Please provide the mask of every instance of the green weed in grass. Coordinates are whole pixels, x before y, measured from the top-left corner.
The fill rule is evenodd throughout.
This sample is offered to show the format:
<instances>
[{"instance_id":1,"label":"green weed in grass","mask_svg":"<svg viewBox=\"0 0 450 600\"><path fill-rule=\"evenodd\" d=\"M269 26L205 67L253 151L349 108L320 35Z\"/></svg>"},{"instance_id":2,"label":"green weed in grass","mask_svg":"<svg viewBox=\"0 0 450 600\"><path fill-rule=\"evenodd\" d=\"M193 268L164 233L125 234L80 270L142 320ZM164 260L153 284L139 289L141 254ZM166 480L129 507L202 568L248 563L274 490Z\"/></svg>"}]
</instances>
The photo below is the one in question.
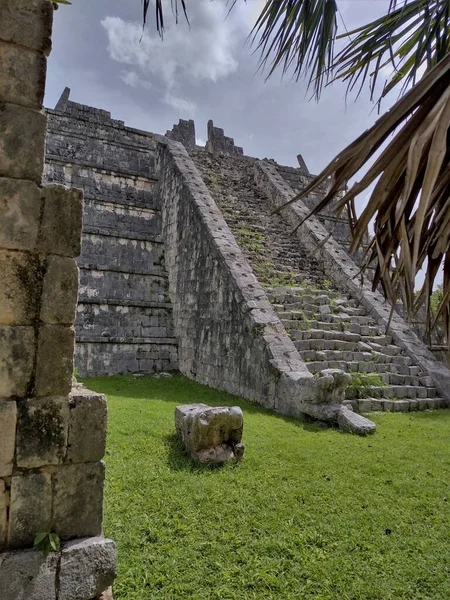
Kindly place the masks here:
<instances>
[{"instance_id":1,"label":"green weed in grass","mask_svg":"<svg viewBox=\"0 0 450 600\"><path fill-rule=\"evenodd\" d=\"M117 377L88 380L89 387L108 394L109 420L105 506L105 533L117 542L120 572L114 589L115 600L443 600L450 598L449 506L450 454L450 411L373 414L378 430L372 438L362 438L281 417L244 401L176 376L172 379ZM174 408L179 403L204 402L211 405L240 405L244 412L245 457L241 463L215 468L196 465L187 458L174 435Z\"/></svg>"}]
</instances>

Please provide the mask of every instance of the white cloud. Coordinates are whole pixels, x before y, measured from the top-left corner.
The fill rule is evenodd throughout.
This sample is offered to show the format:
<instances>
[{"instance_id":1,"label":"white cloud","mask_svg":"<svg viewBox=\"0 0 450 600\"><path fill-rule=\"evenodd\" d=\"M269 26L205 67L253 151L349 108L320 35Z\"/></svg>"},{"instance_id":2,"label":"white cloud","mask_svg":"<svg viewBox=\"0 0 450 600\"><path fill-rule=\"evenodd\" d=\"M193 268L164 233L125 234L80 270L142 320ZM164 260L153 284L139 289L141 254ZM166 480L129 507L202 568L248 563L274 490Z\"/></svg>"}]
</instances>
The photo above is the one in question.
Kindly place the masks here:
<instances>
[{"instance_id":1,"label":"white cloud","mask_svg":"<svg viewBox=\"0 0 450 600\"><path fill-rule=\"evenodd\" d=\"M123 82L132 87L137 87L139 83L139 77L137 73L133 71L122 71L119 75Z\"/></svg>"},{"instance_id":2,"label":"white cloud","mask_svg":"<svg viewBox=\"0 0 450 600\"><path fill-rule=\"evenodd\" d=\"M120 63L130 65L135 69L141 70L144 75L153 74L161 77L169 89L176 85L182 80L215 82L235 72L238 68L238 62L235 56L237 43L242 41L244 29L248 31L248 25L239 18L242 13L236 9L227 19L227 7L224 1L197 0L192 6L189 13L191 28L181 21L177 26L168 14L164 41L153 30L147 29L142 37L142 27L140 23L126 21L121 18L113 16L106 17L100 22L108 34L108 51L111 58Z\"/></svg>"},{"instance_id":3,"label":"white cloud","mask_svg":"<svg viewBox=\"0 0 450 600\"><path fill-rule=\"evenodd\" d=\"M168 91L164 96L164 103L170 106L175 109L179 112L187 116L191 116L195 113L197 108L196 104L188 100L175 96Z\"/></svg>"},{"instance_id":4,"label":"white cloud","mask_svg":"<svg viewBox=\"0 0 450 600\"><path fill-rule=\"evenodd\" d=\"M145 89L152 89L153 87L151 83L140 76L134 71L129 71L123 70L119 75L120 79L126 84L134 88L138 87L142 87Z\"/></svg>"}]
</instances>

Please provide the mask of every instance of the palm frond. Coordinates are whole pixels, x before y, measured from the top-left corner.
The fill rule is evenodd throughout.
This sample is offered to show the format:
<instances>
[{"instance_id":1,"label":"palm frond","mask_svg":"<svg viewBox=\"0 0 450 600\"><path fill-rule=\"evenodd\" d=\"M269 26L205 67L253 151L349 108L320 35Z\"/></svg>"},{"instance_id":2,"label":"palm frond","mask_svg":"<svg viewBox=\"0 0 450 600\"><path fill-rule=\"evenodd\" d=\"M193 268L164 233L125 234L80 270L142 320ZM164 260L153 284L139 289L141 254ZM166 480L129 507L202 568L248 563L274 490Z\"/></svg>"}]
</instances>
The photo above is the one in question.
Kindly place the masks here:
<instances>
[{"instance_id":1,"label":"palm frond","mask_svg":"<svg viewBox=\"0 0 450 600\"><path fill-rule=\"evenodd\" d=\"M422 302L428 304L438 273L444 268L443 300L437 312L449 318L448 301L450 294L450 241L450 53L439 63L367 131L338 155L307 188L291 200L289 204L312 192L331 177L333 182L327 195L310 214L316 214L328 206L332 206L338 191L344 189L348 181L364 168L377 151L386 144L373 164L361 178L346 191L336 207L351 206L355 197L376 182L368 202L358 218L352 209L352 242L350 250L354 252L365 245L368 222L374 221L374 233L364 267L375 266L374 290L380 283L393 305L401 297L409 314L414 313ZM418 295L414 292L417 273L422 268L425 272L425 281Z\"/></svg>"},{"instance_id":2,"label":"palm frond","mask_svg":"<svg viewBox=\"0 0 450 600\"><path fill-rule=\"evenodd\" d=\"M164 7L166 3L162 0L155 0L155 20L158 33L163 37L164 29ZM180 4L186 20L189 23L186 4L185 0L170 0L171 8L173 14L175 18L176 23L178 23L179 17L179 6ZM145 27L147 23L149 9L151 0L142 0L143 14L143 27Z\"/></svg>"},{"instance_id":3,"label":"palm frond","mask_svg":"<svg viewBox=\"0 0 450 600\"><path fill-rule=\"evenodd\" d=\"M334 62L335 78L347 81L349 91L358 88L358 94L370 77L369 87L373 98L376 91L377 80L381 69L390 69L393 73L388 77L380 98L386 96L394 87L401 85L402 93L418 80L424 70L428 70L440 61L450 50L449 20L450 0L416 0L406 1L392 0L387 14L338 38L349 37L349 41L342 51L338 53Z\"/></svg>"},{"instance_id":4,"label":"palm frond","mask_svg":"<svg viewBox=\"0 0 450 600\"><path fill-rule=\"evenodd\" d=\"M334 47L337 31L337 0L273 0L266 3L252 31L252 37L253 43L257 40L257 47L261 52L260 66L264 68L269 65L268 78L280 65L284 74L292 67L297 78L309 72L309 85L314 87L315 93L318 97L325 83L329 80L334 60Z\"/></svg>"}]
</instances>

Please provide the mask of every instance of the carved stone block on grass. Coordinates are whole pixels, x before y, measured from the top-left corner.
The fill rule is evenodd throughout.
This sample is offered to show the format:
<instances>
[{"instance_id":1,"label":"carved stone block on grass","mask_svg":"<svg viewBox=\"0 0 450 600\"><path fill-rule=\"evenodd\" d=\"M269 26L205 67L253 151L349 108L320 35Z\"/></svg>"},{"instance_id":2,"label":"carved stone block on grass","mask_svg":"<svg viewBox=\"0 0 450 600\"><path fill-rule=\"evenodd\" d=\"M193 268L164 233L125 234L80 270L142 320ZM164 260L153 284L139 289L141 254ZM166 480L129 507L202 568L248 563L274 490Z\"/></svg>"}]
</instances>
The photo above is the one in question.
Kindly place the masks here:
<instances>
[{"instance_id":1,"label":"carved stone block on grass","mask_svg":"<svg viewBox=\"0 0 450 600\"><path fill-rule=\"evenodd\" d=\"M195 459L203 463L220 463L243 458L244 446L241 442L243 429L243 415L240 407L210 407L204 404L195 404L175 407L175 422L177 434L184 444L187 452Z\"/></svg>"}]
</instances>

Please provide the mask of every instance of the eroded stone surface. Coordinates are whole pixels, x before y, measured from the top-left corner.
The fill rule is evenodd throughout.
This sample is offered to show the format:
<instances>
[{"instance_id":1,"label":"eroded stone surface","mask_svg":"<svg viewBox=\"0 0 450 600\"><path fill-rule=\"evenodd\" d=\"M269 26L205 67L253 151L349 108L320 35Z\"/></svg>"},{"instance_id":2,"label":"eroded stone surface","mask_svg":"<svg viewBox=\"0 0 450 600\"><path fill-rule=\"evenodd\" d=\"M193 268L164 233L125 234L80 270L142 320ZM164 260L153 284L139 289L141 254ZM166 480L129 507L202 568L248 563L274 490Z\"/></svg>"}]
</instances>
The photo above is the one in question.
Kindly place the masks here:
<instances>
[{"instance_id":1,"label":"eroded stone surface","mask_svg":"<svg viewBox=\"0 0 450 600\"><path fill-rule=\"evenodd\" d=\"M33 327L29 326L0 326L0 397L23 396L26 394L32 373L35 350L35 336Z\"/></svg>"},{"instance_id":2,"label":"eroded stone surface","mask_svg":"<svg viewBox=\"0 0 450 600\"><path fill-rule=\"evenodd\" d=\"M67 396L59 398L47 398L24 400L18 404L17 457L17 466L24 468L34 468L46 465L55 465L63 462L66 453L69 412L69 405Z\"/></svg>"},{"instance_id":3,"label":"eroded stone surface","mask_svg":"<svg viewBox=\"0 0 450 600\"><path fill-rule=\"evenodd\" d=\"M0 549L6 544L7 534L7 513L8 501L6 488L4 479L0 479Z\"/></svg>"},{"instance_id":4,"label":"eroded stone surface","mask_svg":"<svg viewBox=\"0 0 450 600\"><path fill-rule=\"evenodd\" d=\"M243 457L244 446L241 442L243 429L243 415L240 407L209 407L203 404L177 406L175 410L175 423L177 434L183 442L188 453L194 458L202 462L225 462Z\"/></svg>"},{"instance_id":5,"label":"eroded stone surface","mask_svg":"<svg viewBox=\"0 0 450 600\"><path fill-rule=\"evenodd\" d=\"M44 276L41 303L41 311L40 316L42 321L49 324L65 324L70 325L74 322L76 306L78 297L78 287L79 277L78 268L75 262L72 258L56 256L50 256L47 261L47 268Z\"/></svg>"},{"instance_id":6,"label":"eroded stone surface","mask_svg":"<svg viewBox=\"0 0 450 600\"><path fill-rule=\"evenodd\" d=\"M67 460L74 463L83 462L92 462L101 460L104 455L106 442L107 408L106 398L103 394L99 394L91 392L85 388L77 386L72 391L70 395L70 409L69 432Z\"/></svg>"},{"instance_id":7,"label":"eroded stone surface","mask_svg":"<svg viewBox=\"0 0 450 600\"><path fill-rule=\"evenodd\" d=\"M66 539L100 535L102 531L103 503L103 491L105 471L103 462L64 465L57 468L54 481L53 524L61 539Z\"/></svg>"},{"instance_id":8,"label":"eroded stone surface","mask_svg":"<svg viewBox=\"0 0 450 600\"><path fill-rule=\"evenodd\" d=\"M17 406L15 401L4 401L0 400L0 477L10 476L12 472L15 444L16 428L17 414Z\"/></svg>"},{"instance_id":9,"label":"eroded stone surface","mask_svg":"<svg viewBox=\"0 0 450 600\"><path fill-rule=\"evenodd\" d=\"M337 404L342 403L345 399L345 393L348 386L351 381L351 376L342 370L338 369L324 369L318 373L316 381L316 394L313 401L317 404Z\"/></svg>"},{"instance_id":10,"label":"eroded stone surface","mask_svg":"<svg viewBox=\"0 0 450 600\"><path fill-rule=\"evenodd\" d=\"M0 553L0 600L56 600L56 572L59 559L59 555L51 553L45 559L42 553L31 550L24 550L20 551Z\"/></svg>"},{"instance_id":11,"label":"eroded stone surface","mask_svg":"<svg viewBox=\"0 0 450 600\"><path fill-rule=\"evenodd\" d=\"M116 555L114 541L101 537L95 537L65 543L62 550L59 577L59 600L85 600L93 598L105 591L112 583L116 575Z\"/></svg>"},{"instance_id":12,"label":"eroded stone surface","mask_svg":"<svg viewBox=\"0 0 450 600\"><path fill-rule=\"evenodd\" d=\"M50 473L24 473L11 478L11 498L8 541L11 546L19 547L33 544L36 533L46 531L51 521L52 499L52 487Z\"/></svg>"}]
</instances>

